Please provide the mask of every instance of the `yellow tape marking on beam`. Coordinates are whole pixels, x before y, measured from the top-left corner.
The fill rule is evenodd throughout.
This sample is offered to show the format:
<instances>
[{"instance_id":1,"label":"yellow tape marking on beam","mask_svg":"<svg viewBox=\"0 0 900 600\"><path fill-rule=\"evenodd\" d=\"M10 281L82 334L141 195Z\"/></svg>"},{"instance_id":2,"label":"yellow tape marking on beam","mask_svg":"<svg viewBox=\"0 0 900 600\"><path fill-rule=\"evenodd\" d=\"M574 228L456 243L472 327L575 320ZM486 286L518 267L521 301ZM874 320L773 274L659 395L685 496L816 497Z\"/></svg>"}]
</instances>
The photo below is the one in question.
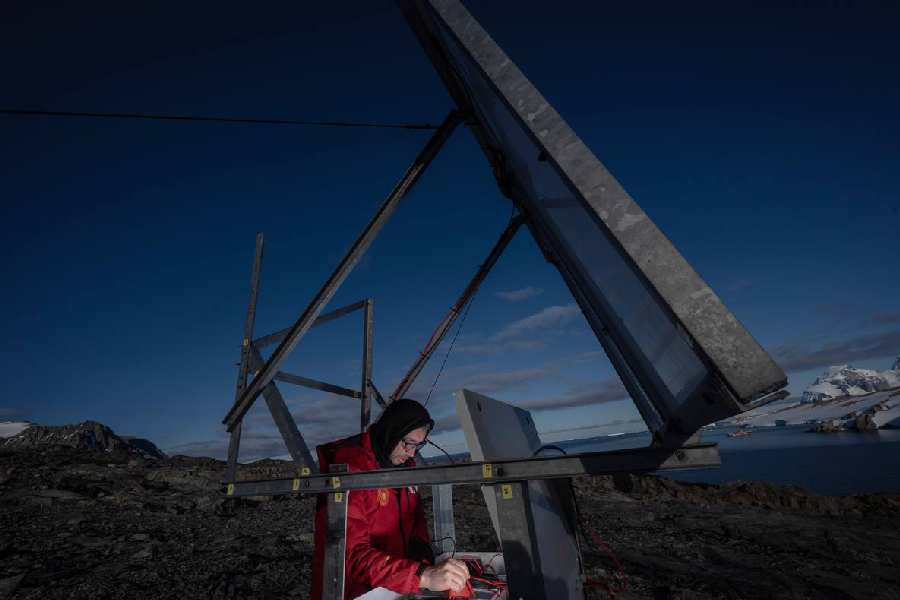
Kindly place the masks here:
<instances>
[{"instance_id":1,"label":"yellow tape marking on beam","mask_svg":"<svg viewBox=\"0 0 900 600\"><path fill-rule=\"evenodd\" d=\"M296 477L293 481L293 491L298 491L300 486L300 480L297 478Z\"/></svg>"},{"instance_id":2,"label":"yellow tape marking on beam","mask_svg":"<svg viewBox=\"0 0 900 600\"><path fill-rule=\"evenodd\" d=\"M483 477L486 478L491 478L492 476L492 469L490 464L485 462L482 466Z\"/></svg>"},{"instance_id":3,"label":"yellow tape marking on beam","mask_svg":"<svg viewBox=\"0 0 900 600\"><path fill-rule=\"evenodd\" d=\"M234 489L234 484L228 484L227 489L227 495L229 495L229 496L233 495Z\"/></svg>"},{"instance_id":4,"label":"yellow tape marking on beam","mask_svg":"<svg viewBox=\"0 0 900 600\"><path fill-rule=\"evenodd\" d=\"M513 498L513 493L512 488L510 484L501 484L502 496L503 499L509 499Z\"/></svg>"},{"instance_id":5,"label":"yellow tape marking on beam","mask_svg":"<svg viewBox=\"0 0 900 600\"><path fill-rule=\"evenodd\" d=\"M249 339L244 339L243 344L244 348L245 347L249 345Z\"/></svg>"},{"instance_id":6,"label":"yellow tape marking on beam","mask_svg":"<svg viewBox=\"0 0 900 600\"><path fill-rule=\"evenodd\" d=\"M305 476L310 474L310 469L307 467L302 467L301 470L301 476Z\"/></svg>"},{"instance_id":7,"label":"yellow tape marking on beam","mask_svg":"<svg viewBox=\"0 0 900 600\"><path fill-rule=\"evenodd\" d=\"M334 488L336 488L340 487L340 482L339 477L335 476L333 476L332 479L332 483Z\"/></svg>"},{"instance_id":8,"label":"yellow tape marking on beam","mask_svg":"<svg viewBox=\"0 0 900 600\"><path fill-rule=\"evenodd\" d=\"M341 503L342 501L343 493L339 492L338 492L334 494L335 503Z\"/></svg>"}]
</instances>

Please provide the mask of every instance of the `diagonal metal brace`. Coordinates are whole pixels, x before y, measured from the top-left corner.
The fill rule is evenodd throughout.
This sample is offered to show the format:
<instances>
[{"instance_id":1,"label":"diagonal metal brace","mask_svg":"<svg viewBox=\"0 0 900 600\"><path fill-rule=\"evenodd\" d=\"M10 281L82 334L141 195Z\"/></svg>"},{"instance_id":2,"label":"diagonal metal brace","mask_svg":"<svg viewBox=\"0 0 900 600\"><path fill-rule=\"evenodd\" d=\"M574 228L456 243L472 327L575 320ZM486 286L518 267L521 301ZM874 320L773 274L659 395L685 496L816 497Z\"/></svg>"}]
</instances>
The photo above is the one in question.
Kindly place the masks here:
<instances>
[{"instance_id":1,"label":"diagonal metal brace","mask_svg":"<svg viewBox=\"0 0 900 600\"><path fill-rule=\"evenodd\" d=\"M232 408L223 420L229 432L233 430L258 396L272 381L280 366L296 346L328 303L386 223L454 130L464 119L462 114L454 108L449 114L391 192L367 226L284 339L274 352L240 399Z\"/></svg>"},{"instance_id":2,"label":"diagonal metal brace","mask_svg":"<svg viewBox=\"0 0 900 600\"><path fill-rule=\"evenodd\" d=\"M305 442L297 427L296 423L289 411L280 392L274 383L270 382L263 390L263 395L270 412L283 438L299 474L302 474L304 468L308 468L313 473L318 472L317 464L313 459ZM261 354L257 348L250 343L250 366L254 369L262 368L264 362Z\"/></svg>"},{"instance_id":3,"label":"diagonal metal brace","mask_svg":"<svg viewBox=\"0 0 900 600\"><path fill-rule=\"evenodd\" d=\"M524 221L524 217L519 215L512 219L490 252L486 260L482 263L469 283L448 314L437 328L428 342L424 350L419 352L419 356L391 397L395 400L403 397L452 326L464 307L474 295L478 288L504 251Z\"/></svg>"}]
</instances>

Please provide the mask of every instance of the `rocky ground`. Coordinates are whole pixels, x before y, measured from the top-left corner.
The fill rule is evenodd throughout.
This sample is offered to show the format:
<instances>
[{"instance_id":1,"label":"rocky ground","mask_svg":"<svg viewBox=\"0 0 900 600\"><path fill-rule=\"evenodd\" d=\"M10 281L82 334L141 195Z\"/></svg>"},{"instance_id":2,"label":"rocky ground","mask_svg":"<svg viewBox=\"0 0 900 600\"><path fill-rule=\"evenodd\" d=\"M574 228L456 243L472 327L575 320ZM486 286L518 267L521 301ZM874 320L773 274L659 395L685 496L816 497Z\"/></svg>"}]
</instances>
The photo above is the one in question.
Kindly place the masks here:
<instances>
[{"instance_id":1,"label":"rocky ground","mask_svg":"<svg viewBox=\"0 0 900 600\"><path fill-rule=\"evenodd\" d=\"M150 459L129 451L100 452L59 446L0 451L0 596L25 599L80 598L306 598L311 564L313 497L222 500L216 492L225 467L219 460L181 457ZM623 598L900 598L900 494L825 498L799 488L784 488L758 483L735 483L720 487L680 483L660 477L588 477L576 480L576 492L583 517L619 559L629 582ZM475 486L456 486L454 494L459 547L490 552L499 549L480 491ZM620 573L605 551L589 547L584 556L590 576L615 586ZM290 475L290 464L263 460L246 469L246 478ZM601 590L591 590L591 597L607 597Z\"/></svg>"}]
</instances>

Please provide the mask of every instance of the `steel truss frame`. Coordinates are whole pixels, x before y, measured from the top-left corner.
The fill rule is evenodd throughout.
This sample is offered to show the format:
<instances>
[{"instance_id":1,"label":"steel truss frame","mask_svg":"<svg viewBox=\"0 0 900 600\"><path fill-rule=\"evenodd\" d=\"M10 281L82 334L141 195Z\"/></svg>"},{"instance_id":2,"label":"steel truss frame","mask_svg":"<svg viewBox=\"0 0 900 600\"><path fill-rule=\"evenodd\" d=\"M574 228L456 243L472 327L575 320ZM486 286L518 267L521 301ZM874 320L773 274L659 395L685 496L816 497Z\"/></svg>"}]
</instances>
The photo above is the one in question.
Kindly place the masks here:
<instances>
[{"instance_id":1,"label":"steel truss frame","mask_svg":"<svg viewBox=\"0 0 900 600\"><path fill-rule=\"evenodd\" d=\"M582 454L484 462L474 462L401 469L349 472L346 465L332 465L328 474L264 480L226 482L221 490L226 497L327 493L327 512L324 555L326 559L323 577L323 600L344 600L347 493L353 490L389 488L432 484L434 492L436 528L440 517L443 533L452 530L453 520L449 494L439 492L452 489L451 485L472 484L492 485L497 499L499 532L509 588L509 597L533 600L556 600L551 591L544 589L538 540L534 536L534 519L528 494L527 480L570 478L575 476L714 468L722 466L716 443L706 443L673 448L655 447Z\"/></svg>"},{"instance_id":2,"label":"steel truss frame","mask_svg":"<svg viewBox=\"0 0 900 600\"><path fill-rule=\"evenodd\" d=\"M234 405L222 421L232 436L222 494L227 497L285 494L328 494L324 598L342 600L345 555L346 497L348 491L418 485L434 485L436 537L453 529L451 498L452 485L477 483L494 486L511 598L549 598L553 593L544 589L526 482L532 479L555 479L591 475L720 467L721 463L716 444L696 444L702 425L783 397L787 378L554 110L457 0L396 0L410 26L458 107L450 112L293 326L252 340L262 254L262 234L258 235ZM385 405L371 381L373 304L370 298L322 315L323 309L457 126L465 122L489 160L501 191L520 210L391 397L402 397L520 226L525 223L547 259L556 266L655 438L651 447L632 450L348 473L346 465L332 465L329 474L320 474L274 382L293 383L361 400L361 429L369 424L370 397ZM545 213L553 201L582 209L617 257L647 290L647 297L676 328L677 338L692 348L705 369L703 379L691 382L688 395L677 399L629 329L568 244L566 237ZM360 392L278 370L310 328L364 308L362 385ZM235 472L243 416L262 394L297 466L299 477L236 481ZM493 128L490 115L474 100L454 61L468 60L473 72L489 86L499 105L524 132L531 163L558 178L566 187L564 198L544 197L510 168L517 156ZM267 361L262 358L260 348L279 344Z\"/></svg>"},{"instance_id":3,"label":"steel truss frame","mask_svg":"<svg viewBox=\"0 0 900 600\"><path fill-rule=\"evenodd\" d=\"M363 311L363 335L361 389L356 390L281 371L276 372L272 379L361 400L361 430L365 430L370 420L370 411L372 360L372 344L374 328L374 300L368 298L319 316L310 326L315 327L360 310ZM266 363L259 349L285 338L287 330L281 330L251 341L255 318L264 241L264 237L261 232L257 237L251 278L250 295L245 323L244 339L241 345L236 401L243 395L250 372L257 374ZM319 472L316 464L276 384L272 380L262 391L266 403L292 458L298 473L304 475ZM231 431L225 480L235 480L242 426L242 417ZM382 406L386 406L381 396L373 395Z\"/></svg>"}]
</instances>

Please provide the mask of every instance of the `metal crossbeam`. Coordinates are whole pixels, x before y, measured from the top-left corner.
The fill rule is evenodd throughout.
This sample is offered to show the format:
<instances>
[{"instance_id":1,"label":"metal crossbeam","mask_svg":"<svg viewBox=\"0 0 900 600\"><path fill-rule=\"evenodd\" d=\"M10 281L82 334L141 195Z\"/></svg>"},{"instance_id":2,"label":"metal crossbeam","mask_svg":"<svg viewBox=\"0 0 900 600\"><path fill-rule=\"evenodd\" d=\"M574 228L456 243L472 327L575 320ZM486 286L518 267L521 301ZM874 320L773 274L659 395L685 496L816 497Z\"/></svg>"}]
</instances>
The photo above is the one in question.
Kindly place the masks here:
<instances>
[{"instance_id":1,"label":"metal crossbeam","mask_svg":"<svg viewBox=\"0 0 900 600\"><path fill-rule=\"evenodd\" d=\"M320 316L314 321L310 327L316 327L363 308L365 304L365 299L357 302L331 311ZM292 328L288 327L257 339L252 342L257 348L262 348L280 342L287 337Z\"/></svg>"},{"instance_id":2,"label":"metal crossbeam","mask_svg":"<svg viewBox=\"0 0 900 600\"><path fill-rule=\"evenodd\" d=\"M340 386L300 376L279 371L273 379L336 394L350 397L358 399L362 398L361 392Z\"/></svg>"},{"instance_id":3,"label":"metal crossbeam","mask_svg":"<svg viewBox=\"0 0 900 600\"><path fill-rule=\"evenodd\" d=\"M331 477L315 476L248 481L223 481L223 492L231 488L230 496L339 492L363 489L392 488L441 484L493 484L515 481L549 479L591 475L622 473L644 473L658 471L716 468L722 466L716 443L705 443L677 448L645 448L581 454L486 462L473 462L400 469L348 472L341 475L337 484Z\"/></svg>"},{"instance_id":4,"label":"metal crossbeam","mask_svg":"<svg viewBox=\"0 0 900 600\"><path fill-rule=\"evenodd\" d=\"M372 375L373 348L374 328L374 301L366 298L365 303L362 343L363 348L362 353L361 394L361 432L365 431L369 424L370 420L371 401L372 393L369 383Z\"/></svg>"},{"instance_id":5,"label":"metal crossbeam","mask_svg":"<svg viewBox=\"0 0 900 600\"><path fill-rule=\"evenodd\" d=\"M280 366L292 351L333 296L401 202L463 118L462 114L454 109L449 114L386 199L367 226L284 339L268 360L240 399L223 419L228 431L232 431L265 387L272 381Z\"/></svg>"}]
</instances>

